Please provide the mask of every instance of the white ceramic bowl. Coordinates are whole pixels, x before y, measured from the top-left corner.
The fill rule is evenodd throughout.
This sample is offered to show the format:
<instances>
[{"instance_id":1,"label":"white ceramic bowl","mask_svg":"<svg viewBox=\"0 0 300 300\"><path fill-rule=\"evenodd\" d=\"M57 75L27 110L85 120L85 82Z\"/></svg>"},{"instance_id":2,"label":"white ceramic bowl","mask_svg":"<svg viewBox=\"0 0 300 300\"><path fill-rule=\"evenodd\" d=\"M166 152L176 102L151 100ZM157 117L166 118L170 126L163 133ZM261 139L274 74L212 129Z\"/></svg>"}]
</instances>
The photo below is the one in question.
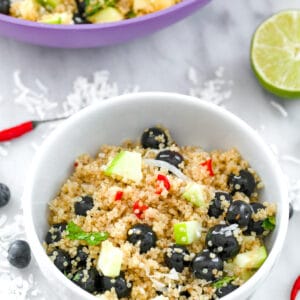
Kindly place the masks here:
<instances>
[{"instance_id":1,"label":"white ceramic bowl","mask_svg":"<svg viewBox=\"0 0 300 300\"><path fill-rule=\"evenodd\" d=\"M217 149L227 149L236 147L261 177L266 186L261 194L261 200L275 202L278 208L276 229L268 238L266 242L269 253L267 260L251 279L235 291L222 299L227 300L246 299L269 274L282 249L288 226L288 205L287 192L282 174L277 162L274 158L268 147L255 131L237 117L224 109L188 96L166 93L140 93L120 96L87 108L76 114L55 130L38 151L24 196L24 202L25 224L29 242L33 253L40 267L55 291L59 293L61 299L86 300L91 300L95 298L74 284L63 275L48 258L42 246L43 241L48 228L47 220L48 214L48 204L56 195L63 183L72 171L75 157L83 153L95 154L102 144L119 144L125 139L138 139L144 129L152 125L161 124L170 129L172 136L179 145L196 145L208 150Z\"/></svg>"}]
</instances>

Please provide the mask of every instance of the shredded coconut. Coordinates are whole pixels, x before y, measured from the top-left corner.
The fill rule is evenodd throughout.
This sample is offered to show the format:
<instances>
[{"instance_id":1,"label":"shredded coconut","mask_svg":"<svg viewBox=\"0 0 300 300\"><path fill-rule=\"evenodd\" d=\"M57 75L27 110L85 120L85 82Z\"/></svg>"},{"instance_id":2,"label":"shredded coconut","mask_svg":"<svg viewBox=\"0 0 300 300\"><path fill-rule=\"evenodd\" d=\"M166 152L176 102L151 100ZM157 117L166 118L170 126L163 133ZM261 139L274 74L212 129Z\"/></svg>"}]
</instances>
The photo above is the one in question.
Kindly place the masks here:
<instances>
[{"instance_id":1,"label":"shredded coconut","mask_svg":"<svg viewBox=\"0 0 300 300\"><path fill-rule=\"evenodd\" d=\"M232 93L231 89L233 85L233 81L223 79L224 71L224 67L219 67L215 72L215 78L206 81L199 84L199 76L197 72L194 68L190 68L188 72L188 80L192 83L193 87L190 88L189 93L190 95L201 99L201 100L224 106L224 102L231 97Z\"/></svg>"},{"instance_id":2,"label":"shredded coconut","mask_svg":"<svg viewBox=\"0 0 300 300\"><path fill-rule=\"evenodd\" d=\"M284 117L288 117L288 113L282 105L274 101L270 101L270 104Z\"/></svg>"}]
</instances>

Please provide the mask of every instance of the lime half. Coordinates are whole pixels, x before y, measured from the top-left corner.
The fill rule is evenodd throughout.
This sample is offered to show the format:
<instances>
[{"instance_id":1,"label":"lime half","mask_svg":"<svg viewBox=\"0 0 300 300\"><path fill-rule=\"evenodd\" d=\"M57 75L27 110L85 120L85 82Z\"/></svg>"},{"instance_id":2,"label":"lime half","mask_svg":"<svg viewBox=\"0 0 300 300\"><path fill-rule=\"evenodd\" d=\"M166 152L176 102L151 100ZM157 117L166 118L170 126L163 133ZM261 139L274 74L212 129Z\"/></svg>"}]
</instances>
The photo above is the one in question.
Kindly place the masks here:
<instances>
[{"instance_id":1,"label":"lime half","mask_svg":"<svg viewBox=\"0 0 300 300\"><path fill-rule=\"evenodd\" d=\"M258 79L262 86L271 92L281 97L288 98L295 98L300 97L300 10L290 10L281 12L273 16L260 25L253 37L251 48L251 61L253 69Z\"/></svg>"}]
</instances>

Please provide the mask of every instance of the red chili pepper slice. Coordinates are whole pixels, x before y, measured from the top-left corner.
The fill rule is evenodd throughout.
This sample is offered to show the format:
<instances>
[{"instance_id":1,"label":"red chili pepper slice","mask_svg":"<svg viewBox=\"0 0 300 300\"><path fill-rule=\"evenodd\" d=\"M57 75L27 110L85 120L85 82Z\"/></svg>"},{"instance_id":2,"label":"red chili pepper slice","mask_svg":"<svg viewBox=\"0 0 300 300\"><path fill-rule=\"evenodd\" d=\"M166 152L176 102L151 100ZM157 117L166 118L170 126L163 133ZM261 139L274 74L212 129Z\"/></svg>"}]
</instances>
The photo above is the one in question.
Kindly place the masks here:
<instances>
[{"instance_id":1,"label":"red chili pepper slice","mask_svg":"<svg viewBox=\"0 0 300 300\"><path fill-rule=\"evenodd\" d=\"M161 174L158 174L157 177L157 181L161 181L162 182L165 189L168 190L170 189L171 185L168 179L165 175ZM160 184L158 184L156 188L156 192L154 193L158 194L161 194L163 190Z\"/></svg>"},{"instance_id":2,"label":"red chili pepper slice","mask_svg":"<svg viewBox=\"0 0 300 300\"><path fill-rule=\"evenodd\" d=\"M75 169L78 165L78 162L76 160L74 163L74 164Z\"/></svg>"},{"instance_id":3,"label":"red chili pepper slice","mask_svg":"<svg viewBox=\"0 0 300 300\"><path fill-rule=\"evenodd\" d=\"M121 191L117 191L115 195L115 201L118 201L122 199L123 195L123 191L119 190Z\"/></svg>"},{"instance_id":4,"label":"red chili pepper slice","mask_svg":"<svg viewBox=\"0 0 300 300\"><path fill-rule=\"evenodd\" d=\"M206 167L208 172L209 172L209 176L213 176L215 175L213 171L212 163L212 159L209 159L204 162L200 164L202 165L200 166L204 166Z\"/></svg>"},{"instance_id":5,"label":"red chili pepper slice","mask_svg":"<svg viewBox=\"0 0 300 300\"><path fill-rule=\"evenodd\" d=\"M143 204L142 204L139 200L135 202L133 206L133 211L137 218L142 219L143 217L143 212L149 208L148 206Z\"/></svg>"},{"instance_id":6,"label":"red chili pepper slice","mask_svg":"<svg viewBox=\"0 0 300 300\"><path fill-rule=\"evenodd\" d=\"M294 283L293 287L292 288L290 296L290 300L295 300L299 291L300 291L300 276L298 276L298 277Z\"/></svg>"}]
</instances>

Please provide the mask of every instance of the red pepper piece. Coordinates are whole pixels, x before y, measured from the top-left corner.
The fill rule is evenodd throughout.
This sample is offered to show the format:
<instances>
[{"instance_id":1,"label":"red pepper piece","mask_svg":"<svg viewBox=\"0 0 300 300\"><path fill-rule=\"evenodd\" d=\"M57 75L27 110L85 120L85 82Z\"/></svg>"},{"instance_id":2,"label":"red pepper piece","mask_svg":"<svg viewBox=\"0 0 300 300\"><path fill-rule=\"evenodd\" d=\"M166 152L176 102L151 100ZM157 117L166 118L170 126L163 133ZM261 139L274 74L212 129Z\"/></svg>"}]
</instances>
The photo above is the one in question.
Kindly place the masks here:
<instances>
[{"instance_id":1,"label":"red pepper piece","mask_svg":"<svg viewBox=\"0 0 300 300\"><path fill-rule=\"evenodd\" d=\"M165 189L168 190L170 189L171 185L168 179L165 175L161 174L158 174L157 177L157 181L162 182ZM158 194L161 194L163 190L160 184L158 184L156 188L156 192L154 193Z\"/></svg>"},{"instance_id":2,"label":"red pepper piece","mask_svg":"<svg viewBox=\"0 0 300 300\"><path fill-rule=\"evenodd\" d=\"M29 121L13 127L0 131L0 142L8 141L21 136L34 129L34 122L30 121Z\"/></svg>"},{"instance_id":3,"label":"red pepper piece","mask_svg":"<svg viewBox=\"0 0 300 300\"><path fill-rule=\"evenodd\" d=\"M149 208L147 205L143 205L143 204L139 202L141 201L136 201L133 206L133 211L137 218L142 219L143 215L143 212Z\"/></svg>"},{"instance_id":4,"label":"red pepper piece","mask_svg":"<svg viewBox=\"0 0 300 300\"><path fill-rule=\"evenodd\" d=\"M78 162L76 160L74 163L74 164L75 169L78 165Z\"/></svg>"},{"instance_id":5,"label":"red pepper piece","mask_svg":"<svg viewBox=\"0 0 300 300\"><path fill-rule=\"evenodd\" d=\"M294 283L293 287L292 288L290 296L290 300L295 300L299 291L300 291L300 276L298 276L298 277Z\"/></svg>"},{"instance_id":6,"label":"red pepper piece","mask_svg":"<svg viewBox=\"0 0 300 300\"><path fill-rule=\"evenodd\" d=\"M117 191L115 195L115 201L118 201L122 199L123 195L123 191L119 190L121 191Z\"/></svg>"},{"instance_id":7,"label":"red pepper piece","mask_svg":"<svg viewBox=\"0 0 300 300\"><path fill-rule=\"evenodd\" d=\"M212 163L212 159L209 159L204 162L200 164L202 165L200 166L204 166L206 167L208 172L209 172L209 176L213 176L215 175L213 171Z\"/></svg>"}]
</instances>

